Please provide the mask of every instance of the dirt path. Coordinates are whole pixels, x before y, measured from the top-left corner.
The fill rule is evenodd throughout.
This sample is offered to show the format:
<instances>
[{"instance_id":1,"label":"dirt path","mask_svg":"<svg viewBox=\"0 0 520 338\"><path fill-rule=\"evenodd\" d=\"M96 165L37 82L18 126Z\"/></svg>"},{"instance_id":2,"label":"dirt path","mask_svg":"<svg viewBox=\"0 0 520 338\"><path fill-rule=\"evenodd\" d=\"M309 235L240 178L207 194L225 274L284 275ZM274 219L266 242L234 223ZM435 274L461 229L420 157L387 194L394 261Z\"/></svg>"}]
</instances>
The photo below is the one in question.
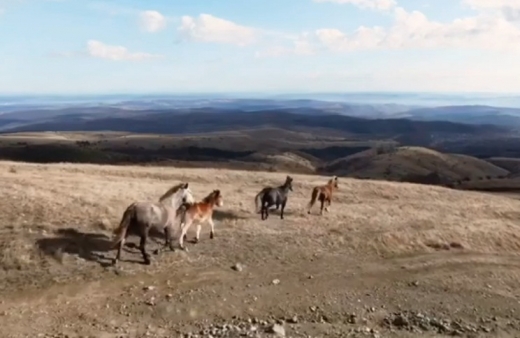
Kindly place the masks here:
<instances>
[{"instance_id":1,"label":"dirt path","mask_svg":"<svg viewBox=\"0 0 520 338\"><path fill-rule=\"evenodd\" d=\"M70 337L174 337L181 333L198 332L217 323L230 323L236 318L270 322L280 319L298 322L284 325L287 336L343 337L350 332L355 336L416 336L420 330L414 333L384 326L382 321L397 312L413 311L449 320L460 320L477 330L473 336L512 337L520 332L520 322L515 312L519 309L520 292L516 284L520 276L520 263L515 257L472 254L454 254L449 252L402 258L366 260L362 263L357 259L328 254L320 254L294 259L288 264L281 260L265 257L263 264L255 265L245 261L242 272L233 270L230 264L208 264L197 262L171 269L167 264L150 268L148 273L125 273L125 269L135 269L132 263L123 263L120 269L107 268L101 280L85 283L69 283L44 289L40 292L24 293L4 298L0 307L3 326L2 335L6 337L34 337L44 333L50 337L65 333ZM206 241L189 253L194 255L214 244ZM169 254L168 259L180 258L183 252ZM434 336L435 330L430 328L421 335ZM350 323L353 314L357 315L354 323Z\"/></svg>"}]
</instances>

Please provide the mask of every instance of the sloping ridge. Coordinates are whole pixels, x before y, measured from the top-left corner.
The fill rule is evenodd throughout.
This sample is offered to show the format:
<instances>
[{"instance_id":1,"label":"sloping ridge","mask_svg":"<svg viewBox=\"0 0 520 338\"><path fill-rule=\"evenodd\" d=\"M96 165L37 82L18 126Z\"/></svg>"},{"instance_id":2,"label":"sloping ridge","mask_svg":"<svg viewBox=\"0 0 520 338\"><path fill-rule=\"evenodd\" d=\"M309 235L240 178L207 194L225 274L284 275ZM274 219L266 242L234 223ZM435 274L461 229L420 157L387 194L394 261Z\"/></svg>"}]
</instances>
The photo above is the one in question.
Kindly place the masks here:
<instances>
[{"instance_id":1,"label":"sloping ridge","mask_svg":"<svg viewBox=\"0 0 520 338\"><path fill-rule=\"evenodd\" d=\"M345 176L421 183L438 184L449 183L467 179L471 180L503 176L508 174L508 171L486 161L469 156L456 154L444 154L431 149L420 147L400 147L395 149L385 150L372 149L336 160L319 169L323 172L331 173L341 176Z\"/></svg>"},{"instance_id":2,"label":"sloping ridge","mask_svg":"<svg viewBox=\"0 0 520 338\"><path fill-rule=\"evenodd\" d=\"M316 169L316 162L312 160L311 156L302 156L298 153L286 151L278 151L274 150L272 151L259 151L242 158L242 160L255 162L271 171L285 171L303 173L313 173Z\"/></svg>"}]
</instances>

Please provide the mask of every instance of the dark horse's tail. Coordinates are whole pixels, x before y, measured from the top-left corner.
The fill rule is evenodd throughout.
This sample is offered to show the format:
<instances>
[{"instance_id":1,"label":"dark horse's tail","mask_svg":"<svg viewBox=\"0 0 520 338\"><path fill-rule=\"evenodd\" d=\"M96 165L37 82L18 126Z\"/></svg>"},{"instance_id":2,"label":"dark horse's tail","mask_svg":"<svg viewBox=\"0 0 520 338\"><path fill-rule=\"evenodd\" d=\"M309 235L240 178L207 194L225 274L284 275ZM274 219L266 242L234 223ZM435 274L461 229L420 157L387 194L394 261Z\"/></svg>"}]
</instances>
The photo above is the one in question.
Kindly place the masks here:
<instances>
[{"instance_id":1,"label":"dark horse's tail","mask_svg":"<svg viewBox=\"0 0 520 338\"><path fill-rule=\"evenodd\" d=\"M310 210L316 201L317 198L319 193L319 187L314 187L312 191L311 199L309 203L308 204L307 209L308 207L308 212L310 212Z\"/></svg>"},{"instance_id":2,"label":"dark horse's tail","mask_svg":"<svg viewBox=\"0 0 520 338\"><path fill-rule=\"evenodd\" d=\"M258 213L261 211L261 202L262 198L265 193L267 189L268 188L263 188L255 197L255 201L254 199L255 205L255 212ZM260 204L260 209L259 207Z\"/></svg>"},{"instance_id":3,"label":"dark horse's tail","mask_svg":"<svg viewBox=\"0 0 520 338\"><path fill-rule=\"evenodd\" d=\"M113 232L112 248L115 248L125 237L132 220L135 216L135 203L128 206L123 215L121 221L119 225Z\"/></svg>"}]
</instances>

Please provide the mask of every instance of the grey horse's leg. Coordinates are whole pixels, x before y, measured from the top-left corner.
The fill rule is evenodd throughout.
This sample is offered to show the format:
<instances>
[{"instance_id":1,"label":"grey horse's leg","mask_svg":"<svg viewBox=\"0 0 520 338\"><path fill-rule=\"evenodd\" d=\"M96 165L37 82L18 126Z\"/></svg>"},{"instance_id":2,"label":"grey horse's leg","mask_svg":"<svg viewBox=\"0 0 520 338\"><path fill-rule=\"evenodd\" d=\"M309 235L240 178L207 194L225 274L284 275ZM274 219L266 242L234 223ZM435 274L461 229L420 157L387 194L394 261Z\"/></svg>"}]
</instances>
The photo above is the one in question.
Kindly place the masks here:
<instances>
[{"instance_id":1,"label":"grey horse's leg","mask_svg":"<svg viewBox=\"0 0 520 338\"><path fill-rule=\"evenodd\" d=\"M129 231L127 231L125 235L120 241L118 244L118 247L116 257L112 260L112 264L115 265L116 265L119 260L120 260L121 254L123 248L127 238L129 235Z\"/></svg>"},{"instance_id":2,"label":"grey horse's leg","mask_svg":"<svg viewBox=\"0 0 520 338\"><path fill-rule=\"evenodd\" d=\"M149 255L146 250L146 244L148 235L147 231L144 231L141 235L139 248L142 254L144 261L144 262L146 265L150 265L151 264L151 260Z\"/></svg>"}]
</instances>

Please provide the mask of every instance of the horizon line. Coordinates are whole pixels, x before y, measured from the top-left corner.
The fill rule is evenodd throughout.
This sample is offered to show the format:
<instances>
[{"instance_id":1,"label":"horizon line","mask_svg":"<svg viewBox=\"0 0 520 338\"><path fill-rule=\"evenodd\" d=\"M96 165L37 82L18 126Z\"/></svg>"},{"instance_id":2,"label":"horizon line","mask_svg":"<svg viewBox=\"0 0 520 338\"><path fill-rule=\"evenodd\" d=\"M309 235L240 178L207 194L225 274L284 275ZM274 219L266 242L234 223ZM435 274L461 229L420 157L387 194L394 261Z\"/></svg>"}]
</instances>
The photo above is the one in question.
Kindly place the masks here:
<instances>
[{"instance_id":1,"label":"horizon line","mask_svg":"<svg viewBox=\"0 0 520 338\"><path fill-rule=\"evenodd\" d=\"M375 90L373 91L314 91L310 92L306 91L278 91L274 92L266 91L224 91L220 92L202 91L195 91L185 92L179 91L159 92L161 91L153 92L93 92L71 93L26 93L20 92L12 93L0 92L0 97L77 97L100 96L203 96L207 95L224 96L231 96L235 95L240 96L248 95L275 96L302 95L395 95L435 95L450 96L473 95L491 95L513 97L520 97L520 92L508 92L464 91L460 92L446 91L389 91Z\"/></svg>"}]
</instances>

